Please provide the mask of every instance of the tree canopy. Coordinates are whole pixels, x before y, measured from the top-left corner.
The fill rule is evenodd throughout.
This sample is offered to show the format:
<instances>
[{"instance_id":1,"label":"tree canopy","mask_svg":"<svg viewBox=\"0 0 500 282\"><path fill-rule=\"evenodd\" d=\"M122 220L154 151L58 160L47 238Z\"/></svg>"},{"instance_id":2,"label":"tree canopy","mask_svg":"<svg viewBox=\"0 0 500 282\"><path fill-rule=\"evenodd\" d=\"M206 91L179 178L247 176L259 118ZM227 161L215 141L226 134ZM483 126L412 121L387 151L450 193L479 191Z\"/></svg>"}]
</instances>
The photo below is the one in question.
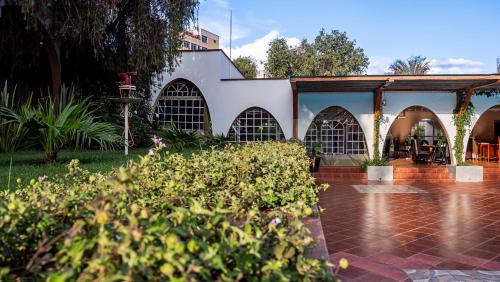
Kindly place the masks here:
<instances>
[{"instance_id":1,"label":"tree canopy","mask_svg":"<svg viewBox=\"0 0 500 282\"><path fill-rule=\"evenodd\" d=\"M265 65L266 74L272 77L286 77L292 75L332 75L341 76L364 73L369 64L369 61L362 48L356 46L356 40L350 40L345 32L341 32L337 30L333 30L329 33L322 29L316 37L313 43L309 43L305 39L297 46L289 46L284 38L278 38L272 41L267 52L268 59Z\"/></svg>"},{"instance_id":2,"label":"tree canopy","mask_svg":"<svg viewBox=\"0 0 500 282\"><path fill-rule=\"evenodd\" d=\"M24 24L5 28L0 40L13 42L21 31L27 34L35 34L40 38L34 38L36 44L45 45L48 52L39 52L39 57L48 55L52 73L52 81L57 75L68 84L76 82L86 86L100 87L104 84L113 85L117 79L114 73L126 71L137 71L139 86L148 87L154 75L166 70L172 71L177 60L182 39L181 35L195 19L199 0L86 0L82 1L66 0L15 0L9 5L20 11ZM16 49L10 49L19 54L26 52L25 48ZM36 62L39 58L31 57ZM20 21L9 21L16 24ZM2 46L8 44L2 41ZM57 83L52 83L55 89Z\"/></svg>"},{"instance_id":3,"label":"tree canopy","mask_svg":"<svg viewBox=\"0 0 500 282\"><path fill-rule=\"evenodd\" d=\"M243 75L246 78L255 78L257 75L257 64L255 60L255 59L250 56L241 56L232 61L235 65Z\"/></svg>"},{"instance_id":4,"label":"tree canopy","mask_svg":"<svg viewBox=\"0 0 500 282\"><path fill-rule=\"evenodd\" d=\"M390 71L397 75L416 75L427 74L430 69L430 63L426 57L418 56L414 56L409 58L405 61L399 59L392 63L389 67Z\"/></svg>"}]
</instances>

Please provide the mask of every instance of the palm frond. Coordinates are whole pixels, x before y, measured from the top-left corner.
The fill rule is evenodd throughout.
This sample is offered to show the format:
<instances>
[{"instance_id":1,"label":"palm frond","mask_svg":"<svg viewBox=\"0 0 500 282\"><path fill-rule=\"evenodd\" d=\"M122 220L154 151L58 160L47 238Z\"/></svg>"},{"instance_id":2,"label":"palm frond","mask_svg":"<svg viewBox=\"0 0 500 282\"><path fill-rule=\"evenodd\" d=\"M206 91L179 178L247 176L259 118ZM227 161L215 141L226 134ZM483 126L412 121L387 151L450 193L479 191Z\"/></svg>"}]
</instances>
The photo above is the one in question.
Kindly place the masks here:
<instances>
[{"instance_id":1,"label":"palm frond","mask_svg":"<svg viewBox=\"0 0 500 282\"><path fill-rule=\"evenodd\" d=\"M414 56L409 58L405 61L399 59L393 62L389 67L392 72L397 75L420 75L428 73L430 69L430 64L426 57L418 56Z\"/></svg>"}]
</instances>

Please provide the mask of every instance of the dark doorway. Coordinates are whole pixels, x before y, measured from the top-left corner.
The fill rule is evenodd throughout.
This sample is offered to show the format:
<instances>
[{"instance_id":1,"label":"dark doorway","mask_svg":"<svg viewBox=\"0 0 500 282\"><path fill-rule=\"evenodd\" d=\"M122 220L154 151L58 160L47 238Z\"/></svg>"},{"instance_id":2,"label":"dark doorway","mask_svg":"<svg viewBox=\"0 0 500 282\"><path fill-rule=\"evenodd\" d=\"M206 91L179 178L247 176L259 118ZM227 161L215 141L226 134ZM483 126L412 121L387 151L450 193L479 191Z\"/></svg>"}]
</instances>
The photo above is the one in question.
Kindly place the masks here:
<instances>
[{"instance_id":1,"label":"dark doorway","mask_svg":"<svg viewBox=\"0 0 500 282\"><path fill-rule=\"evenodd\" d=\"M500 135L500 120L495 120L494 123L494 132L495 140L497 140Z\"/></svg>"}]
</instances>

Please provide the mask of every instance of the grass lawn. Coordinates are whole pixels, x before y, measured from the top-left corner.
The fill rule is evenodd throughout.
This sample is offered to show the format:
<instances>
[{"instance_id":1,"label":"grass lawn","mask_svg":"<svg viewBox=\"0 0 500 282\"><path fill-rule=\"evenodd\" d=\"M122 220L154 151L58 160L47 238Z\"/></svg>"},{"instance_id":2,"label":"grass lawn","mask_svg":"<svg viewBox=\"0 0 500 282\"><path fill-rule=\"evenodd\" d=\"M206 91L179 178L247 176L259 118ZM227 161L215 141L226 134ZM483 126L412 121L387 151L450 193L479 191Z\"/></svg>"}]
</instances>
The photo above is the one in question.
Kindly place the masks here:
<instances>
[{"instance_id":1,"label":"grass lawn","mask_svg":"<svg viewBox=\"0 0 500 282\"><path fill-rule=\"evenodd\" d=\"M16 179L20 177L23 183L28 183L30 179L45 175L51 177L58 175L63 175L67 173L67 164L73 159L79 159L81 167L92 172L106 172L125 164L130 159L138 160L139 155L147 155L148 148L129 149L129 155L125 156L122 150L109 151L91 150L64 150L59 153L57 162L50 164L45 163L45 154L41 151L22 151L14 153L12 157L11 182L10 188L15 187ZM11 156L10 154L0 153L0 190L7 189L9 175ZM179 153L188 156L201 150L197 148L188 148Z\"/></svg>"}]
</instances>

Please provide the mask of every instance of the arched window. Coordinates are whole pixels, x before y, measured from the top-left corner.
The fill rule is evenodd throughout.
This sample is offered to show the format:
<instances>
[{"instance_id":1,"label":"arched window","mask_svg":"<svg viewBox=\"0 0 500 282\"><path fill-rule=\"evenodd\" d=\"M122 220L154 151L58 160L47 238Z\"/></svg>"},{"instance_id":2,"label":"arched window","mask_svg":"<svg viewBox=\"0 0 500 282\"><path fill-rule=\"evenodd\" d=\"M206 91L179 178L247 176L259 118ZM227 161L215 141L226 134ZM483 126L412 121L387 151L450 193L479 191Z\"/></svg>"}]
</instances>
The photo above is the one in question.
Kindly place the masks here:
<instances>
[{"instance_id":1,"label":"arched window","mask_svg":"<svg viewBox=\"0 0 500 282\"><path fill-rule=\"evenodd\" d=\"M340 122L332 120L325 120L321 127L321 146L324 154L344 154L344 137L345 133L344 126Z\"/></svg>"},{"instance_id":2,"label":"arched window","mask_svg":"<svg viewBox=\"0 0 500 282\"><path fill-rule=\"evenodd\" d=\"M167 86L160 95L157 102L155 114L155 119L160 127L171 124L175 124L179 128L189 131L198 131L205 133L209 126L209 118L208 109L202 94L198 88L192 83L186 80L176 80Z\"/></svg>"},{"instance_id":3,"label":"arched window","mask_svg":"<svg viewBox=\"0 0 500 282\"><path fill-rule=\"evenodd\" d=\"M306 134L304 141L306 148L308 148L308 151L312 151L312 149L315 143L318 142L318 132L316 124L312 123L311 124Z\"/></svg>"},{"instance_id":4,"label":"arched window","mask_svg":"<svg viewBox=\"0 0 500 282\"><path fill-rule=\"evenodd\" d=\"M305 144L309 151L311 150L314 143L317 139L321 142L321 146L323 153L328 155L339 154L362 155L366 154L367 150L366 146L365 137L361 127L354 117L347 111L339 107L331 107L319 113L312 122L305 136Z\"/></svg>"},{"instance_id":5,"label":"arched window","mask_svg":"<svg viewBox=\"0 0 500 282\"><path fill-rule=\"evenodd\" d=\"M237 117L231 126L229 131L228 136L232 141L237 142L259 141L276 140L284 140L284 135L279 124L271 114L262 108L255 107L246 110Z\"/></svg>"},{"instance_id":6,"label":"arched window","mask_svg":"<svg viewBox=\"0 0 500 282\"><path fill-rule=\"evenodd\" d=\"M347 134L346 143L346 153L349 154L364 154L366 151L364 139L364 134L362 130L360 125L357 123L349 123L351 124L347 124L347 131L346 136Z\"/></svg>"}]
</instances>

